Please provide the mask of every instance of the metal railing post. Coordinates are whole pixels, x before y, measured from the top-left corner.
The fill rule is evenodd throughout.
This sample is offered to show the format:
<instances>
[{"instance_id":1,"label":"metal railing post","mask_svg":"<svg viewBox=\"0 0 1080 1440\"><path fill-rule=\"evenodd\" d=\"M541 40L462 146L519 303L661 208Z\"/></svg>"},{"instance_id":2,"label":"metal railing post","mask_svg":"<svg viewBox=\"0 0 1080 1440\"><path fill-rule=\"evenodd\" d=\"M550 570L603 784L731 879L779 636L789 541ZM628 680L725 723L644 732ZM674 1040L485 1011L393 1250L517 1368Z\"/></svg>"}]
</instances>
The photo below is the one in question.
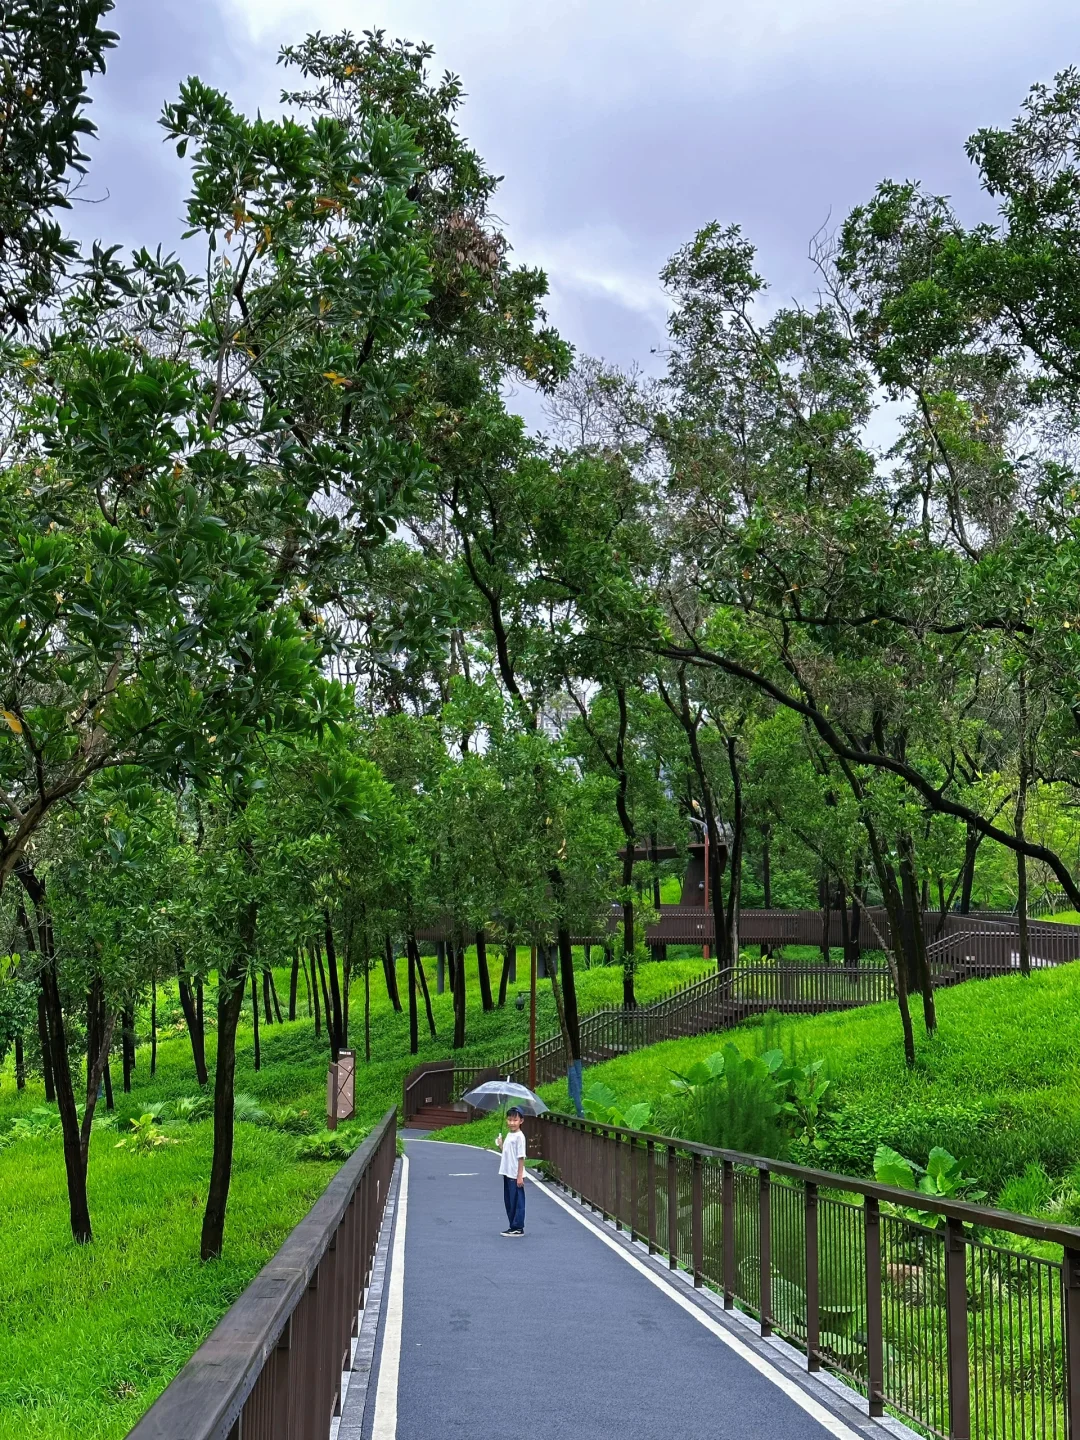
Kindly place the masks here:
<instances>
[{"instance_id":1,"label":"metal railing post","mask_svg":"<svg viewBox=\"0 0 1080 1440\"><path fill-rule=\"evenodd\" d=\"M622 1222L622 1157L624 1145L621 1137L615 1136L611 1140L615 1162L614 1209L615 1229L620 1232L623 1227Z\"/></svg>"},{"instance_id":2,"label":"metal railing post","mask_svg":"<svg viewBox=\"0 0 1080 1440\"><path fill-rule=\"evenodd\" d=\"M638 1207L638 1179L637 1172L638 1166L637 1157L638 1149L635 1137L630 1138L630 1161L629 1165L631 1197L630 1210L630 1239L632 1244L638 1238L637 1231Z\"/></svg>"},{"instance_id":3,"label":"metal railing post","mask_svg":"<svg viewBox=\"0 0 1080 1440\"><path fill-rule=\"evenodd\" d=\"M1065 1337L1065 1363L1066 1367L1065 1386L1066 1434L1069 1440L1080 1440L1080 1251L1065 1248L1063 1255L1062 1277L1063 1281L1063 1303L1062 1308Z\"/></svg>"},{"instance_id":4,"label":"metal railing post","mask_svg":"<svg viewBox=\"0 0 1080 1440\"><path fill-rule=\"evenodd\" d=\"M950 1440L970 1440L970 1395L966 1260L967 1249L962 1223L948 1218L945 1240L946 1325Z\"/></svg>"},{"instance_id":5,"label":"metal railing post","mask_svg":"<svg viewBox=\"0 0 1080 1440\"><path fill-rule=\"evenodd\" d=\"M808 1181L804 1188L805 1269L807 1371L813 1373L820 1369L820 1306L819 1297L818 1186Z\"/></svg>"},{"instance_id":6,"label":"metal railing post","mask_svg":"<svg viewBox=\"0 0 1080 1440\"><path fill-rule=\"evenodd\" d=\"M724 1159L722 1163L722 1272L725 1309L733 1309L736 1274L736 1257L734 1167L730 1160Z\"/></svg>"},{"instance_id":7,"label":"metal railing post","mask_svg":"<svg viewBox=\"0 0 1080 1440\"><path fill-rule=\"evenodd\" d=\"M759 1263L760 1317L760 1333L764 1338L772 1334L771 1253L771 1180L768 1170L759 1168Z\"/></svg>"},{"instance_id":8,"label":"metal railing post","mask_svg":"<svg viewBox=\"0 0 1080 1440\"><path fill-rule=\"evenodd\" d=\"M702 1160L700 1154L694 1152L692 1156L692 1209L691 1218L693 1283L696 1288L702 1285L704 1259L703 1212L703 1187Z\"/></svg>"},{"instance_id":9,"label":"metal railing post","mask_svg":"<svg viewBox=\"0 0 1080 1440\"><path fill-rule=\"evenodd\" d=\"M651 1256L656 1252L657 1228L655 1147L651 1138L646 1144L646 1163L648 1252Z\"/></svg>"},{"instance_id":10,"label":"metal railing post","mask_svg":"<svg viewBox=\"0 0 1080 1440\"><path fill-rule=\"evenodd\" d=\"M676 1150L674 1146L669 1146L667 1158L667 1190L669 1269L675 1270L678 1265L678 1226L677 1167Z\"/></svg>"},{"instance_id":11,"label":"metal railing post","mask_svg":"<svg viewBox=\"0 0 1080 1440\"><path fill-rule=\"evenodd\" d=\"M867 1196L864 1206L867 1355L867 1378L868 1412L871 1417L879 1417L883 1414L884 1362L881 1243L880 1209L878 1200Z\"/></svg>"}]
</instances>

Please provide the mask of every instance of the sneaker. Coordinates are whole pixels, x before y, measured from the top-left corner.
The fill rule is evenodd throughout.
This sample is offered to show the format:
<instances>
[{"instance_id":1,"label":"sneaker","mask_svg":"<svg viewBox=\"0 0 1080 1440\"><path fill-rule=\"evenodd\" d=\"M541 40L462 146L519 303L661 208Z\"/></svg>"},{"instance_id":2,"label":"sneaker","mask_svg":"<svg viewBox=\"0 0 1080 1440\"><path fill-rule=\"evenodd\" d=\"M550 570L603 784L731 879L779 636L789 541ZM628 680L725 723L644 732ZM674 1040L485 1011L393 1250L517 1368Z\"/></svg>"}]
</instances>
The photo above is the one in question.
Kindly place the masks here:
<instances>
[{"instance_id":1,"label":"sneaker","mask_svg":"<svg viewBox=\"0 0 1080 1440\"><path fill-rule=\"evenodd\" d=\"M504 1237L508 1237L523 1233L523 1232L512 1229L507 1229L499 1233Z\"/></svg>"}]
</instances>

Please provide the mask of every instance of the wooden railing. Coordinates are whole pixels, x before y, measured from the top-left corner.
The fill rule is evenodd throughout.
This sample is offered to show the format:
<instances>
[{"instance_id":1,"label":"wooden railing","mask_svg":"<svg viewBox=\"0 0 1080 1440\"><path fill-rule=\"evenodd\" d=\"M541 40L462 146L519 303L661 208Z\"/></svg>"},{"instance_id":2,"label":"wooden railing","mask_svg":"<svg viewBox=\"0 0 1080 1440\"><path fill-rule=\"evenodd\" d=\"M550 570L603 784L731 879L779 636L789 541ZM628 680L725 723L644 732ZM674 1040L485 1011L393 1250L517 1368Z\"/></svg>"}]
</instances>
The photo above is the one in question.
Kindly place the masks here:
<instances>
[{"instance_id":1,"label":"wooden railing","mask_svg":"<svg viewBox=\"0 0 1080 1440\"><path fill-rule=\"evenodd\" d=\"M130 1433L129 1440L276 1440L287 1435L326 1440L339 1407L342 1371L349 1370L358 1315L363 1304L395 1162L397 1113L391 1109L352 1157L338 1171L318 1201L219 1322L211 1334Z\"/></svg>"},{"instance_id":2,"label":"wooden railing","mask_svg":"<svg viewBox=\"0 0 1080 1440\"><path fill-rule=\"evenodd\" d=\"M894 996L892 974L885 960L862 957L857 965L785 963L781 960L743 961L736 970L712 973L651 1004L632 1010L609 1008L594 1012L580 1023L581 1059L588 1066L663 1041L726 1029L760 1013L808 1014L856 1008L889 1000ZM973 978L990 978L1020 971L1019 935L1014 923L998 918L945 914L944 936L926 946L934 987L946 987ZM1080 927L1033 921L1029 927L1030 968L1043 969L1080 959ZM440 1062L453 1068L451 1095L456 1100L481 1079L497 1074L528 1084L530 1055L525 1051L493 1063L465 1065ZM554 1032L536 1046L536 1083L553 1083L566 1073L566 1055L561 1032ZM924 919L927 934L938 917L930 911Z\"/></svg>"},{"instance_id":3,"label":"wooden railing","mask_svg":"<svg viewBox=\"0 0 1080 1440\"><path fill-rule=\"evenodd\" d=\"M558 1181L629 1235L723 1296L723 1305L755 1316L763 1337L776 1332L805 1353L807 1370L832 1370L864 1396L870 1417L893 1411L935 1436L971 1440L1080 1440L1080 1230L771 1160L549 1114L529 1126ZM1062 1248L1049 1256L1007 1247L1010 1235Z\"/></svg>"}]
</instances>

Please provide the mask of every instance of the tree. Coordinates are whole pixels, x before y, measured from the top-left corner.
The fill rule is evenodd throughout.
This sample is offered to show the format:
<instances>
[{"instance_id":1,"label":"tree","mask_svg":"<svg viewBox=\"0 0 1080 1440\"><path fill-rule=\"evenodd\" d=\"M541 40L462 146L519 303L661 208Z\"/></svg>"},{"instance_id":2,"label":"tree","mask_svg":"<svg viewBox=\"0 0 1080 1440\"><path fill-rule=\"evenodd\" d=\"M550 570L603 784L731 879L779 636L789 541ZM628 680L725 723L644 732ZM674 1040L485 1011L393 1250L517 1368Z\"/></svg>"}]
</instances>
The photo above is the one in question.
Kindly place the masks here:
<instances>
[{"instance_id":1,"label":"tree","mask_svg":"<svg viewBox=\"0 0 1080 1440\"><path fill-rule=\"evenodd\" d=\"M0 332L29 329L78 259L78 245L64 234L52 212L70 208L70 197L90 160L83 147L96 131L86 112L90 102L86 84L93 75L105 71L106 54L118 37L102 27L102 21L113 9L113 0L9 0L0 16L0 228Z\"/></svg>"}]
</instances>

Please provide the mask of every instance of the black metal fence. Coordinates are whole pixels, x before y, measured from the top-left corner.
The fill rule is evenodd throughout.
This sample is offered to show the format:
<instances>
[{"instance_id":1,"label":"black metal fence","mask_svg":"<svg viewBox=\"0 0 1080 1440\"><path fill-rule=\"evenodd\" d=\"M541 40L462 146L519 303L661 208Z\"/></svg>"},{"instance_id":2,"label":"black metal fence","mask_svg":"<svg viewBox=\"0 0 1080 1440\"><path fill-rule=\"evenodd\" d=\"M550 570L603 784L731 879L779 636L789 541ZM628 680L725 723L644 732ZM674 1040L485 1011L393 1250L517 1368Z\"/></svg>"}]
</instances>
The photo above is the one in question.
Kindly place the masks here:
<instances>
[{"instance_id":1,"label":"black metal fence","mask_svg":"<svg viewBox=\"0 0 1080 1440\"><path fill-rule=\"evenodd\" d=\"M391 1110L330 1182L327 1189L130 1434L133 1440L328 1440L333 1415L339 1413L342 1370L350 1369L353 1338L369 1279L396 1155L396 1112Z\"/></svg>"},{"instance_id":2,"label":"black metal fence","mask_svg":"<svg viewBox=\"0 0 1080 1440\"><path fill-rule=\"evenodd\" d=\"M778 1333L804 1352L810 1372L823 1367L841 1376L865 1397L870 1416L892 1411L932 1435L965 1440L1080 1440L1080 1230L773 1161L548 1114L535 1123L543 1156L552 1164L560 1184L678 1267L757 1319L762 1334ZM1012 1237L1040 1243L1025 1250L1009 1247Z\"/></svg>"}]
</instances>

